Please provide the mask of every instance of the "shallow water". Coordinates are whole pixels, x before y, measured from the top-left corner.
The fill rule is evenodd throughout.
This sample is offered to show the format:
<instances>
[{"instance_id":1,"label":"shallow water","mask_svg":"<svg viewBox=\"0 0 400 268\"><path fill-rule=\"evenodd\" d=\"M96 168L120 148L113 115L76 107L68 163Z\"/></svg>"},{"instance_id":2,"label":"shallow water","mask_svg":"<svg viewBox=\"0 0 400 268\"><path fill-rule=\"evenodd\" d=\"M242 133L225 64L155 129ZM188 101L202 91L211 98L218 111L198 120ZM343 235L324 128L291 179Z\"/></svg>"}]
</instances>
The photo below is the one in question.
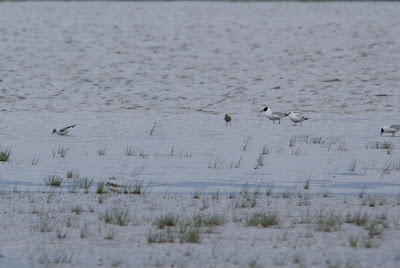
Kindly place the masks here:
<instances>
[{"instance_id":1,"label":"shallow water","mask_svg":"<svg viewBox=\"0 0 400 268\"><path fill-rule=\"evenodd\" d=\"M378 181L397 182L395 172L384 177L381 172L385 163L399 161L396 149L389 155L377 150L365 150L365 144L379 139L379 127L398 120L400 50L399 3L313 3L145 2L39 2L15 3L1 2L0 7L0 104L2 115L0 122L0 145L4 148L11 146L13 153L12 161L1 165L0 181L2 185L15 184L44 188L43 177L55 173L64 176L68 170L78 170L82 175L95 177L97 182L115 175L122 183L133 180L176 188L180 185L192 189L198 187L223 188L230 184L241 185L246 182L272 184L279 188L301 183L305 173L313 173L313 180L326 180L324 187L341 188L334 183L345 183L343 187L357 191L362 183L386 192L396 192L398 187L386 187ZM282 154L276 153L278 146L288 142L293 135L307 135L343 139L350 148L345 152L331 153L303 145L303 156L296 159L290 147ZM293 127L287 118L280 126L259 118L259 112L267 104L275 111L298 111L312 118L301 127ZM273 152L262 169L253 170L258 154L264 144L269 144ZM77 127L67 137L51 136L52 128L77 122ZM128 145L147 151L148 158L128 157L123 154ZM357 159L365 169L355 175L347 170L352 159ZM172 148L191 153L193 157L168 157ZM245 137L252 137L253 147L247 152L239 150ZM60 147L69 148L66 160L52 154ZM233 127L225 127L222 117L226 112L233 116ZM240 169L228 168L240 158L244 159ZM95 151L107 147L107 155L102 158ZM222 162L220 169L207 168L211 163ZM29 164L34 156L41 159L36 167ZM158 135L148 135L155 121ZM144 171L132 176L142 166ZM398 139L389 139L397 145ZM332 157L334 164L327 164Z\"/></svg>"}]
</instances>

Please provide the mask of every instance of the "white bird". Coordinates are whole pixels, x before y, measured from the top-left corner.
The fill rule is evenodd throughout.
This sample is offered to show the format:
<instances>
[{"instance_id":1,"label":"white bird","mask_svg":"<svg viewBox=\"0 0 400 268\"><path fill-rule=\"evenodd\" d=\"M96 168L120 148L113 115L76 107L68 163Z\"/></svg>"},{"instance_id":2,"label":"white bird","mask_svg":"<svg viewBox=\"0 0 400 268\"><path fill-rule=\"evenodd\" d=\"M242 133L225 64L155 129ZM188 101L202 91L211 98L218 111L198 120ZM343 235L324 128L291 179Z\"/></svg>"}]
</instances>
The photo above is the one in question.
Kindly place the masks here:
<instances>
[{"instance_id":1,"label":"white bird","mask_svg":"<svg viewBox=\"0 0 400 268\"><path fill-rule=\"evenodd\" d=\"M109 190L113 191L114 192L121 192L123 189L123 187L114 183L108 182L106 184Z\"/></svg>"},{"instance_id":2,"label":"white bird","mask_svg":"<svg viewBox=\"0 0 400 268\"><path fill-rule=\"evenodd\" d=\"M290 120L294 122L296 126L297 123L301 123L302 126L302 121L308 120L311 118L307 118L301 115L299 115L290 111L290 112L287 113L288 117L289 115Z\"/></svg>"},{"instance_id":3,"label":"white bird","mask_svg":"<svg viewBox=\"0 0 400 268\"><path fill-rule=\"evenodd\" d=\"M261 112L263 112L266 116L268 119L273 120L273 121L275 125L275 121L278 120L280 125L280 120L284 117L288 116L288 114L287 113L279 112L272 112L270 107L266 106Z\"/></svg>"},{"instance_id":4,"label":"white bird","mask_svg":"<svg viewBox=\"0 0 400 268\"><path fill-rule=\"evenodd\" d=\"M390 133L394 134L391 136L395 136L395 133L399 131L400 129L400 125L390 125L386 126L385 125L382 129L381 127L381 136L384 133Z\"/></svg>"},{"instance_id":5,"label":"white bird","mask_svg":"<svg viewBox=\"0 0 400 268\"><path fill-rule=\"evenodd\" d=\"M62 135L66 135L70 130L76 126L76 124L73 125L65 127L59 128L54 129L52 134L56 133L57 134Z\"/></svg>"}]
</instances>

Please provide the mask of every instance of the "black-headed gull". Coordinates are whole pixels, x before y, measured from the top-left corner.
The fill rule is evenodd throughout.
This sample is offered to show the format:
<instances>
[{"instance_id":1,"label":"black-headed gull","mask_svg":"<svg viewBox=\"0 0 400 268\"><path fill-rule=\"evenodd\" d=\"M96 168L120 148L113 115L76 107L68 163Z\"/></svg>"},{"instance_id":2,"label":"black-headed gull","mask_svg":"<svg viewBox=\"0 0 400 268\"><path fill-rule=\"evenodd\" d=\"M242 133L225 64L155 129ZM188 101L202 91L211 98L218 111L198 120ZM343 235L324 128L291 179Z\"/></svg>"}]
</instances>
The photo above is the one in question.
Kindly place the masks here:
<instances>
[{"instance_id":1,"label":"black-headed gull","mask_svg":"<svg viewBox=\"0 0 400 268\"><path fill-rule=\"evenodd\" d=\"M65 127L59 128L54 129L52 134L56 133L57 134L62 135L66 135L70 130L76 126L76 124L73 125Z\"/></svg>"},{"instance_id":2,"label":"black-headed gull","mask_svg":"<svg viewBox=\"0 0 400 268\"><path fill-rule=\"evenodd\" d=\"M289 113L288 111L288 115L291 121L292 121L296 124L295 125L298 123L301 123L302 126L302 121L308 120L311 118L307 118L301 115L299 115L295 113L290 111Z\"/></svg>"},{"instance_id":3,"label":"black-headed gull","mask_svg":"<svg viewBox=\"0 0 400 268\"><path fill-rule=\"evenodd\" d=\"M287 113L279 112L272 112L270 107L266 106L261 112L263 112L266 116L268 119L273 120L273 121L275 125L275 121L278 120L280 125L280 120L284 117L288 116L288 114Z\"/></svg>"},{"instance_id":4,"label":"black-headed gull","mask_svg":"<svg viewBox=\"0 0 400 268\"><path fill-rule=\"evenodd\" d=\"M109 190L113 191L114 192L121 192L123 188L123 187L114 183L108 182L106 184Z\"/></svg>"},{"instance_id":5,"label":"black-headed gull","mask_svg":"<svg viewBox=\"0 0 400 268\"><path fill-rule=\"evenodd\" d=\"M229 122L230 124L231 125L232 118L230 118L232 117L227 114L225 114L224 120L226 121L226 125L228 125Z\"/></svg>"},{"instance_id":6,"label":"black-headed gull","mask_svg":"<svg viewBox=\"0 0 400 268\"><path fill-rule=\"evenodd\" d=\"M400 125L390 125L386 126L385 125L382 129L381 127L381 136L384 133L390 133L394 134L391 136L395 136L395 133L399 131L400 129Z\"/></svg>"}]
</instances>

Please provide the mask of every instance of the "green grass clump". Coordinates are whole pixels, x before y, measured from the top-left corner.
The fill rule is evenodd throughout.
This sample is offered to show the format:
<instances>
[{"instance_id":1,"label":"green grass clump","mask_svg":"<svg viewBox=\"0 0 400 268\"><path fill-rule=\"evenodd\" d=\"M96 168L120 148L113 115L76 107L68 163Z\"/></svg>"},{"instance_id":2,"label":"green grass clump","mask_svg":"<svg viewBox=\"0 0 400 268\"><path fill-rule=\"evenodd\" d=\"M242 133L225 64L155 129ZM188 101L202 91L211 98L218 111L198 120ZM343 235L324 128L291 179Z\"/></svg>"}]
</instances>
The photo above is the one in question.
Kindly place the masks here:
<instances>
[{"instance_id":1,"label":"green grass clump","mask_svg":"<svg viewBox=\"0 0 400 268\"><path fill-rule=\"evenodd\" d=\"M67 178L79 178L79 173L73 170L71 170L66 173Z\"/></svg>"},{"instance_id":2,"label":"green grass clump","mask_svg":"<svg viewBox=\"0 0 400 268\"><path fill-rule=\"evenodd\" d=\"M96 193L98 194L102 194L106 192L105 187L105 183L103 180L102 182L98 182L97 185L97 191Z\"/></svg>"},{"instance_id":3,"label":"green grass clump","mask_svg":"<svg viewBox=\"0 0 400 268\"><path fill-rule=\"evenodd\" d=\"M44 178L45 185L48 186L54 186L58 187L62 185L61 184L63 180L63 178L57 175L53 174L52 175L48 175L48 176Z\"/></svg>"},{"instance_id":4,"label":"green grass clump","mask_svg":"<svg viewBox=\"0 0 400 268\"><path fill-rule=\"evenodd\" d=\"M153 232L150 230L147 236L147 239L148 243L173 243L175 238L173 232L168 228L164 230L159 230L155 232Z\"/></svg>"},{"instance_id":5,"label":"green grass clump","mask_svg":"<svg viewBox=\"0 0 400 268\"><path fill-rule=\"evenodd\" d=\"M105 214L101 214L99 218L108 224L113 224L121 226L127 226L131 220L130 216L129 215L129 209L114 207L114 208L106 210Z\"/></svg>"},{"instance_id":6,"label":"green grass clump","mask_svg":"<svg viewBox=\"0 0 400 268\"><path fill-rule=\"evenodd\" d=\"M255 213L247 219L247 225L250 226L258 226L260 225L265 228L279 224L279 218L277 213Z\"/></svg>"},{"instance_id":7,"label":"green grass clump","mask_svg":"<svg viewBox=\"0 0 400 268\"><path fill-rule=\"evenodd\" d=\"M0 151L0 160L1 162L5 162L9 161L11 154L11 149L10 148Z\"/></svg>"},{"instance_id":8,"label":"green grass clump","mask_svg":"<svg viewBox=\"0 0 400 268\"><path fill-rule=\"evenodd\" d=\"M338 215L333 211L330 212L326 214L321 211L320 212L320 213L316 215L314 223L315 225L315 230L318 231L326 232L339 231L342 224L342 221L339 215Z\"/></svg>"},{"instance_id":9,"label":"green grass clump","mask_svg":"<svg viewBox=\"0 0 400 268\"><path fill-rule=\"evenodd\" d=\"M178 217L173 214L169 214L165 215L162 215L164 216L157 217L153 224L157 226L160 229L164 229L164 227L169 227L176 226L178 221Z\"/></svg>"},{"instance_id":10,"label":"green grass clump","mask_svg":"<svg viewBox=\"0 0 400 268\"><path fill-rule=\"evenodd\" d=\"M202 231L201 233L201 228L186 226L181 226L179 230L179 234L180 242L183 243L200 243L201 241L201 237Z\"/></svg>"}]
</instances>

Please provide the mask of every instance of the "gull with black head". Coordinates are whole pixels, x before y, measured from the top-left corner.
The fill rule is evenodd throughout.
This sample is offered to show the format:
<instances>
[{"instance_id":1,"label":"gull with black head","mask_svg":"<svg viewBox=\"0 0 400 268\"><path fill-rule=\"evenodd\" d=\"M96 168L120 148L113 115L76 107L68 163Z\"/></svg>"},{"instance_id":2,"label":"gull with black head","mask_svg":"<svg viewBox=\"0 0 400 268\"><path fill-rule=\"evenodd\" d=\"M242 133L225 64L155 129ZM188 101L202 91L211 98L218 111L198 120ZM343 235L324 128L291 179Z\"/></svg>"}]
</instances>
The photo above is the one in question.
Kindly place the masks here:
<instances>
[{"instance_id":1,"label":"gull with black head","mask_svg":"<svg viewBox=\"0 0 400 268\"><path fill-rule=\"evenodd\" d=\"M396 135L394 134L400 130L400 125L394 124L395 125L390 125L382 127L381 130L381 136L384 133L392 133L392 136L394 136Z\"/></svg>"},{"instance_id":2,"label":"gull with black head","mask_svg":"<svg viewBox=\"0 0 400 268\"><path fill-rule=\"evenodd\" d=\"M76 126L76 124L73 125L65 127L59 128L54 129L52 134L57 133L55 134L61 135L62 135L62 136L67 134L70 130Z\"/></svg>"},{"instance_id":3,"label":"gull with black head","mask_svg":"<svg viewBox=\"0 0 400 268\"><path fill-rule=\"evenodd\" d=\"M285 117L289 115L288 114L283 112L272 112L270 107L267 106L260 112L264 113L266 117L274 122L275 125L275 122L277 119L280 125L280 120Z\"/></svg>"}]
</instances>

